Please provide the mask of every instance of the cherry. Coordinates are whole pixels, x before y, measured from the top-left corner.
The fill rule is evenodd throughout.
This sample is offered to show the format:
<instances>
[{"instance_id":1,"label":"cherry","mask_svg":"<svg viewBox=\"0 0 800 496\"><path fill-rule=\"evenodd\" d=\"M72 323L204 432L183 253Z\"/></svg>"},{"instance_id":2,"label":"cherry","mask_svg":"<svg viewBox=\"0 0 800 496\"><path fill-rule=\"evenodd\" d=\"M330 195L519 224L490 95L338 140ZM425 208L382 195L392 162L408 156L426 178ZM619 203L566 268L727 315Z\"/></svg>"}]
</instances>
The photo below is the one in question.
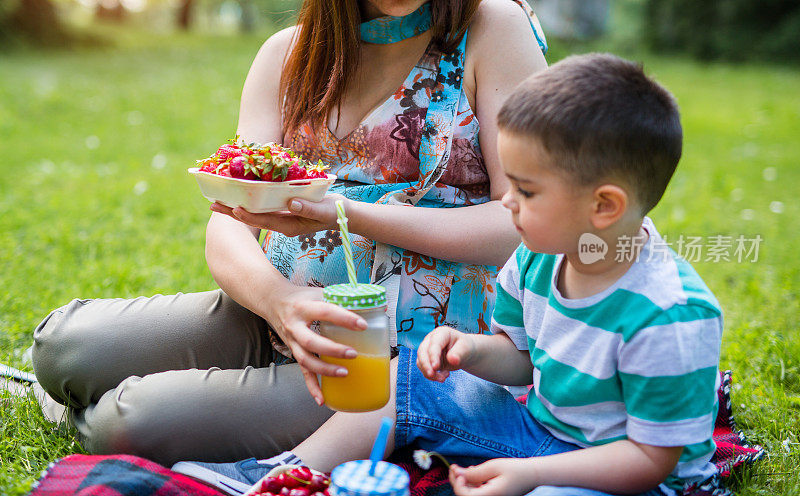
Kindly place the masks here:
<instances>
[{"instance_id":1,"label":"cherry","mask_svg":"<svg viewBox=\"0 0 800 496\"><path fill-rule=\"evenodd\" d=\"M282 486L278 480L274 477L270 477L265 480L262 484L262 490L264 490L276 494L280 492Z\"/></svg>"},{"instance_id":2,"label":"cherry","mask_svg":"<svg viewBox=\"0 0 800 496\"><path fill-rule=\"evenodd\" d=\"M290 496L291 489L290 489L287 487L282 487L279 493L279 496Z\"/></svg>"},{"instance_id":3,"label":"cherry","mask_svg":"<svg viewBox=\"0 0 800 496\"><path fill-rule=\"evenodd\" d=\"M278 483L283 487L290 488L288 489L299 487L303 484L297 480L287 473L281 473L277 478Z\"/></svg>"},{"instance_id":4,"label":"cherry","mask_svg":"<svg viewBox=\"0 0 800 496\"><path fill-rule=\"evenodd\" d=\"M330 482L329 478L324 475L320 474L316 474L311 477L310 483L308 487L310 491L323 491L329 486Z\"/></svg>"},{"instance_id":5,"label":"cherry","mask_svg":"<svg viewBox=\"0 0 800 496\"><path fill-rule=\"evenodd\" d=\"M289 496L310 496L308 489L304 488L295 488L290 491Z\"/></svg>"}]
</instances>

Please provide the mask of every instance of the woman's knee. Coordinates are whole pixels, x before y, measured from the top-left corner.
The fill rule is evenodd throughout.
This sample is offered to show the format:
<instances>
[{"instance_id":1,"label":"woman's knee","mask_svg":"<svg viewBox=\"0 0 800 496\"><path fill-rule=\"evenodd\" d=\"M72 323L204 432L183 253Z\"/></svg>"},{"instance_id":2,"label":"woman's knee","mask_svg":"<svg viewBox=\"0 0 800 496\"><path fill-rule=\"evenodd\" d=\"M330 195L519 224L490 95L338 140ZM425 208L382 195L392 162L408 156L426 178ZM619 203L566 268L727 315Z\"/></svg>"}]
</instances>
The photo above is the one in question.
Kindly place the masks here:
<instances>
[{"instance_id":1,"label":"woman's knee","mask_svg":"<svg viewBox=\"0 0 800 496\"><path fill-rule=\"evenodd\" d=\"M123 453L146 457L158 461L163 461L164 440L170 438L164 430L169 430L163 399L152 387L147 377L132 376L123 381L116 389L106 392L97 403L87 408L75 416L75 422L85 448L93 454L106 454Z\"/></svg>"},{"instance_id":2,"label":"woman's knee","mask_svg":"<svg viewBox=\"0 0 800 496\"><path fill-rule=\"evenodd\" d=\"M52 311L47 316L34 330L34 343L32 349L32 358L33 366L37 379L46 392L61 402L76 406L74 395L68 390L67 385L77 369L91 361L92 357L83 355L80 344L81 340L79 336L85 333L85 327L72 318L76 310L91 300L80 300L76 299L65 305Z\"/></svg>"}]
</instances>

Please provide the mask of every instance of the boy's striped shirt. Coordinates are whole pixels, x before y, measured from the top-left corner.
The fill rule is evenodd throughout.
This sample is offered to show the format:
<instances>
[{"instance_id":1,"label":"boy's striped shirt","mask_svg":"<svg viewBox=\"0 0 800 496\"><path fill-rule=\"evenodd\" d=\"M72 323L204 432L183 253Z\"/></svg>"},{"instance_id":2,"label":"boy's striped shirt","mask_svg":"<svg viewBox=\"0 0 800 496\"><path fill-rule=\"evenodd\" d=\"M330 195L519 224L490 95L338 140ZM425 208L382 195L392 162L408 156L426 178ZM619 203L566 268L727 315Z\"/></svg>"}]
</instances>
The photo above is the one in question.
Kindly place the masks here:
<instances>
[{"instance_id":1,"label":"boy's striped shirt","mask_svg":"<svg viewBox=\"0 0 800 496\"><path fill-rule=\"evenodd\" d=\"M690 265L671 250L657 249L666 245L647 217L642 226L650 234L637 259L626 273L610 287L595 295L581 299L565 299L556 288L556 277L564 256L536 254L521 245L498 276L496 304L492 320L492 331L506 333L520 350L528 350L534 367L533 388L526 405L536 419L558 438L586 447L628 438L646 444L660 446L685 446L678 465L666 482L669 488L678 490L686 483L704 479L714 472L709 460L715 449L712 434L717 409L718 365L722 326L722 315L718 302Z\"/></svg>"}]
</instances>

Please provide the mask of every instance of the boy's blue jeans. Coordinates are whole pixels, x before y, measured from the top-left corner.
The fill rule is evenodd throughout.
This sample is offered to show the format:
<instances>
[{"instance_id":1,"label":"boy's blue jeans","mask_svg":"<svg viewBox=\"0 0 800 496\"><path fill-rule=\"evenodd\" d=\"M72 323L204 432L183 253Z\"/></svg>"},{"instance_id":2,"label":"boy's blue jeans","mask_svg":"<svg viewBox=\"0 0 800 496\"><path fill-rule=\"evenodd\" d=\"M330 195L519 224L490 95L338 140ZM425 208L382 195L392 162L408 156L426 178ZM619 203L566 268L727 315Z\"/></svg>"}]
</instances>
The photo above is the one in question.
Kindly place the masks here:
<instances>
[{"instance_id":1,"label":"boy's blue jeans","mask_svg":"<svg viewBox=\"0 0 800 496\"><path fill-rule=\"evenodd\" d=\"M395 446L399 448L413 444L421 449L438 452L450 461L465 466L481 463L489 459L509 457L520 458L549 455L580 449L579 446L559 440L553 436L533 418L524 405L520 404L505 388L460 371L454 371L443 384L426 379L416 366L416 351L401 347L398 362L396 407L397 411ZM568 487L541 486L529 494L535 496L600 496L608 493L580 488ZM641 496L664 496L664 492L655 488Z\"/></svg>"}]
</instances>

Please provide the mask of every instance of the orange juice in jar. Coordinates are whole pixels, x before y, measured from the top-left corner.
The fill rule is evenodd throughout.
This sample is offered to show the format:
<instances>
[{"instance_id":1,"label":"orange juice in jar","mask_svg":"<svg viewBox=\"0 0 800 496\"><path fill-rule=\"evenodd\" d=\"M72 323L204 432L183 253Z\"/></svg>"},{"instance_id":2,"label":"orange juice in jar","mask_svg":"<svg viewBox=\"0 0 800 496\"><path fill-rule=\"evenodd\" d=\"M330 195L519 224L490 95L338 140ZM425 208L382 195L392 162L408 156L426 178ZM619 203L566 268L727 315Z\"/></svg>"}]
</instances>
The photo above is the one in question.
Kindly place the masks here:
<instances>
[{"instance_id":1,"label":"orange juice in jar","mask_svg":"<svg viewBox=\"0 0 800 496\"><path fill-rule=\"evenodd\" d=\"M334 410L343 411L367 411L379 409L385 405L389 398L389 354L380 356L360 355L353 359L346 359L321 356L323 361L345 367L348 371L348 375L344 377L337 377L321 376L321 388L327 405Z\"/></svg>"},{"instance_id":2,"label":"orange juice in jar","mask_svg":"<svg viewBox=\"0 0 800 496\"><path fill-rule=\"evenodd\" d=\"M353 359L337 358L326 356L320 357L323 361L345 367L348 371L348 375L344 377L322 376L320 384L326 405L335 410L353 412L371 411L383 407L389 400L390 382L389 363L390 357L388 321L386 311L385 288L371 284L340 284L326 287L323 292L325 301L339 305L362 316L367 322L367 329L363 331L354 331L324 322L320 325L320 333L327 338L355 349L359 356Z\"/></svg>"}]
</instances>

